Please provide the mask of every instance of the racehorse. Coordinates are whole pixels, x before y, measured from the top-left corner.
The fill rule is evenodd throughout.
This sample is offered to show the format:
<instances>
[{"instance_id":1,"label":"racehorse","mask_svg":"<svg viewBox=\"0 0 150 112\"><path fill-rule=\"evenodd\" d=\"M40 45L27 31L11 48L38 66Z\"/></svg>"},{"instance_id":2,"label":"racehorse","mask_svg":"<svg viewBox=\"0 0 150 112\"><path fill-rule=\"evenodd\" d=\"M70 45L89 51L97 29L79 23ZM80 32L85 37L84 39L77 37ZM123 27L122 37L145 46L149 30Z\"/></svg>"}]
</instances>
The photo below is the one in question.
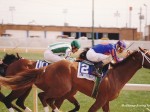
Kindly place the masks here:
<instances>
[{"instance_id":1,"label":"racehorse","mask_svg":"<svg viewBox=\"0 0 150 112\"><path fill-rule=\"evenodd\" d=\"M79 63L77 62L71 62L66 60L62 60L62 61L57 62L47 66L47 68L35 69L30 69L19 73L13 77L8 77L6 78L0 77L0 83L5 86L9 86L12 89L18 89L27 87L33 85L31 84L35 84L36 86L44 91L42 96L43 96L45 100L49 100L51 107L58 112L58 110L54 104L53 101L57 100L58 98L68 96L77 90L87 95L87 96L91 96L94 83L93 81L78 78L77 76ZM150 56L148 52L140 48L139 47L140 50L134 52L127 57L127 58L120 62L116 64L112 65L113 68L109 70L107 74L103 79L99 87L98 94L94 103L91 107L90 106L89 112L96 112L101 106L104 112L109 112L109 102L117 98L119 94L119 93L123 87L133 76L136 72L138 70L143 67L146 68L150 69Z\"/></svg>"},{"instance_id":2,"label":"racehorse","mask_svg":"<svg viewBox=\"0 0 150 112\"><path fill-rule=\"evenodd\" d=\"M25 59L21 59L21 58L17 53L17 57L14 56L16 55L10 54L12 55L6 54L3 60L2 59L3 63L0 66L0 71L3 71L0 74L1 74L6 77L11 75L12 76L16 75L16 73L29 69L34 69L36 65L37 61L33 61ZM10 112L14 110L10 107L12 107L18 111L19 112L20 112L22 111L11 103L13 100L17 99L16 104L20 107L27 112L28 112L32 111L27 107L24 104L24 102L26 98L30 92L32 87L28 87L23 89L17 90L12 90L12 91L6 98L1 92L0 95L0 99L6 106L8 108ZM69 101L75 105L75 108L71 111L78 111L80 107L79 103L77 101L74 97L73 95L72 97L68 98ZM62 102L61 100L61 103L60 103L56 101L56 105L59 107L61 106ZM39 93L39 97L41 96L40 94L42 93ZM43 105L46 106L47 104ZM42 100L42 98L39 99ZM48 103L48 101L46 102Z\"/></svg>"},{"instance_id":3,"label":"racehorse","mask_svg":"<svg viewBox=\"0 0 150 112\"><path fill-rule=\"evenodd\" d=\"M17 52L17 55L11 54L7 54L7 52L2 60L2 63L0 65L0 74L1 76L5 76L6 75L6 71L9 65L14 62L20 59L21 59L21 58ZM4 101L5 97L6 98L4 94L0 91L0 101L2 102L6 105L7 105ZM12 104L10 102L10 106L12 107L19 112L21 111L21 110ZM0 88L1 90L1 85Z\"/></svg>"}]
</instances>

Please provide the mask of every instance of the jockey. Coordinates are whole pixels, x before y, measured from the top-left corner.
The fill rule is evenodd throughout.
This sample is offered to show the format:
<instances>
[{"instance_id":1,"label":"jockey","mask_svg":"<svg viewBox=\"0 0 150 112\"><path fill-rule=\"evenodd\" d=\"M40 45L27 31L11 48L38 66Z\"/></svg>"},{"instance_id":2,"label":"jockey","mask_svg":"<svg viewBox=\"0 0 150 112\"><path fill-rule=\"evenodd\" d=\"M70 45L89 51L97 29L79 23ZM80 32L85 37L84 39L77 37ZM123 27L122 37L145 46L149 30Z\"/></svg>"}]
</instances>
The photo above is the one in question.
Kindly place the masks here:
<instances>
[{"instance_id":1,"label":"jockey","mask_svg":"<svg viewBox=\"0 0 150 112\"><path fill-rule=\"evenodd\" d=\"M102 64L97 66L102 66L104 63L104 65L107 64L112 61L112 59L116 62L118 62L122 60L118 58L117 54L123 53L124 49L125 51L126 45L122 40L121 42L120 40L115 44L99 44L94 46L88 50L86 54L86 58L90 61L94 62L95 63L102 62Z\"/></svg>"},{"instance_id":2,"label":"jockey","mask_svg":"<svg viewBox=\"0 0 150 112\"><path fill-rule=\"evenodd\" d=\"M71 53L73 53L77 52L80 47L80 45L78 41L74 40L70 43L72 44L65 42L59 42L54 44L50 44L46 50L45 50L44 54L44 58L46 61L51 63L59 61L63 59L65 59L69 60L71 55ZM60 56L63 55L64 55L64 57Z\"/></svg>"}]
</instances>

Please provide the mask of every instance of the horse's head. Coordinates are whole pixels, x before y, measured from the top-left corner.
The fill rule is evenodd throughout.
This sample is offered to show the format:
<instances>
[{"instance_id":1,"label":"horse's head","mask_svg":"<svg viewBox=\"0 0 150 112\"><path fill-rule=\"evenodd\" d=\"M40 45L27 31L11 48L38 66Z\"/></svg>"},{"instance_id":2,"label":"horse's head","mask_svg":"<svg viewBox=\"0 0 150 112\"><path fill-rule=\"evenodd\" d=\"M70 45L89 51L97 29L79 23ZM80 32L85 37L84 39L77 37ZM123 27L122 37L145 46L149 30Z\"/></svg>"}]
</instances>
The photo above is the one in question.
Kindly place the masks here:
<instances>
[{"instance_id":1,"label":"horse's head","mask_svg":"<svg viewBox=\"0 0 150 112\"><path fill-rule=\"evenodd\" d=\"M140 69L140 67L149 68L150 70L150 52L147 51L149 50L143 49L139 47L139 50L135 50L129 53L129 55L122 61L114 64L112 63L109 64L113 67L117 67L121 65L122 65L127 62L132 62L128 60L133 60Z\"/></svg>"},{"instance_id":2,"label":"horse's head","mask_svg":"<svg viewBox=\"0 0 150 112\"><path fill-rule=\"evenodd\" d=\"M8 66L9 65L14 62L22 58L18 55L18 54L17 52L17 56L13 54L7 54L7 52L2 60L2 63L0 65L0 75L5 76L6 71Z\"/></svg>"},{"instance_id":3,"label":"horse's head","mask_svg":"<svg viewBox=\"0 0 150 112\"><path fill-rule=\"evenodd\" d=\"M140 58L138 59L142 61L141 62L142 67L147 68L149 68L150 70L150 53L147 49L143 49L139 47L139 49L140 55L136 58Z\"/></svg>"},{"instance_id":4,"label":"horse's head","mask_svg":"<svg viewBox=\"0 0 150 112\"><path fill-rule=\"evenodd\" d=\"M3 60L2 60L4 64L8 65L14 62L15 61L19 60L20 58L20 57L17 53L17 56L13 54L8 54L6 53Z\"/></svg>"}]
</instances>

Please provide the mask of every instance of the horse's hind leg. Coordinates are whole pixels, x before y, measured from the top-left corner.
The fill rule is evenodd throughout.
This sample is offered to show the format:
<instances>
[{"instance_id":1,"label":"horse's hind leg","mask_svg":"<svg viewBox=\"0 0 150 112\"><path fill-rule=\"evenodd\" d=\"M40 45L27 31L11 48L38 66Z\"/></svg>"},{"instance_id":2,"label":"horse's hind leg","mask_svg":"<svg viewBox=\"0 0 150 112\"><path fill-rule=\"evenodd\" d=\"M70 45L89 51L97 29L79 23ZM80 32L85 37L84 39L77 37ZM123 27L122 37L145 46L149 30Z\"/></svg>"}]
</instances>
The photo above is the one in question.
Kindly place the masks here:
<instances>
[{"instance_id":1,"label":"horse's hind leg","mask_svg":"<svg viewBox=\"0 0 150 112\"><path fill-rule=\"evenodd\" d=\"M7 108L11 111L13 111L12 108L13 108L19 112L23 112L22 111L11 103L15 98L16 100L16 96L18 95L14 94L13 90L8 96L3 99L3 102ZM19 93L18 92L18 94L19 94Z\"/></svg>"},{"instance_id":2,"label":"horse's hind leg","mask_svg":"<svg viewBox=\"0 0 150 112\"><path fill-rule=\"evenodd\" d=\"M0 101L2 102L5 97L3 93L0 92Z\"/></svg>"},{"instance_id":3,"label":"horse's hind leg","mask_svg":"<svg viewBox=\"0 0 150 112\"><path fill-rule=\"evenodd\" d=\"M103 111L104 112L110 112L109 107L109 102L108 102L102 107Z\"/></svg>"},{"instance_id":4,"label":"horse's hind leg","mask_svg":"<svg viewBox=\"0 0 150 112\"><path fill-rule=\"evenodd\" d=\"M4 94L0 92L0 101L4 103L5 104L3 100L5 99L5 95ZM10 108L12 107L13 108L19 112L21 112L21 110L17 108L17 107L12 104L9 105L11 105ZM8 109L9 109L9 108L8 107Z\"/></svg>"},{"instance_id":5,"label":"horse's hind leg","mask_svg":"<svg viewBox=\"0 0 150 112\"><path fill-rule=\"evenodd\" d=\"M49 110L45 97L45 92L42 92L38 93L38 96L44 108L44 110L45 112L49 112Z\"/></svg>"},{"instance_id":6,"label":"horse's hind leg","mask_svg":"<svg viewBox=\"0 0 150 112\"><path fill-rule=\"evenodd\" d=\"M52 112L56 112L54 111L58 112L59 112L59 111L55 105L54 104L54 99L52 98L47 97L47 96L46 92L42 92L38 94L38 96L44 108L44 110L45 112L49 112L49 109L47 104L48 102L49 106L53 109L51 110L55 110Z\"/></svg>"},{"instance_id":7,"label":"horse's hind leg","mask_svg":"<svg viewBox=\"0 0 150 112\"><path fill-rule=\"evenodd\" d=\"M25 91L21 96L20 95L16 102L16 104L24 110L26 111L24 112L32 112L29 108L24 105L24 102L27 97L29 94L32 88L33 87L29 87L22 90Z\"/></svg>"}]
</instances>

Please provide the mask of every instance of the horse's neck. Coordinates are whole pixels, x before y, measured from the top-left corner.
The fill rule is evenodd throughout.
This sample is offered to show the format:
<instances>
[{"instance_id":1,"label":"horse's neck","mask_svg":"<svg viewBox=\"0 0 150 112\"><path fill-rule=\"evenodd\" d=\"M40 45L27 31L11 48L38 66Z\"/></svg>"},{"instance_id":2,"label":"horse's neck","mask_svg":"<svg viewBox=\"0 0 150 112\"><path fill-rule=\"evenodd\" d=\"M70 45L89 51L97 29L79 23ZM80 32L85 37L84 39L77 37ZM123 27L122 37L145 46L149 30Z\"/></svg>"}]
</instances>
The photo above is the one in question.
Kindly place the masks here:
<instances>
[{"instance_id":1,"label":"horse's neck","mask_svg":"<svg viewBox=\"0 0 150 112\"><path fill-rule=\"evenodd\" d=\"M114 72L113 76L114 74L114 79L118 87L121 89L133 76L141 67L135 60L130 60L132 61L129 61L125 63L122 65L121 65L113 70L114 71L113 74Z\"/></svg>"}]
</instances>

